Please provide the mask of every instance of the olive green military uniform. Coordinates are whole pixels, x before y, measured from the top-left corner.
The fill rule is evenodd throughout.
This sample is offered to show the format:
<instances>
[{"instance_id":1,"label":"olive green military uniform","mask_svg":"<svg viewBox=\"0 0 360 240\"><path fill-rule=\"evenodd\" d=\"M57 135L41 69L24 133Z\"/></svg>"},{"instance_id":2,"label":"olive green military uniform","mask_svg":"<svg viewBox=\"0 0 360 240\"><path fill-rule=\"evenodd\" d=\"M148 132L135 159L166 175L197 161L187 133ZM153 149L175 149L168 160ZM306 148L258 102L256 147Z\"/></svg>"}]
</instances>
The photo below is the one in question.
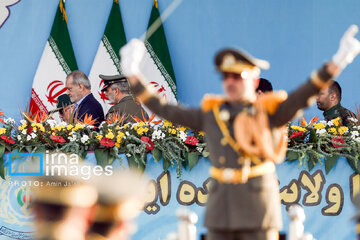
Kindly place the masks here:
<instances>
[{"instance_id":1,"label":"olive green military uniform","mask_svg":"<svg viewBox=\"0 0 360 240\"><path fill-rule=\"evenodd\" d=\"M352 122L349 122L349 118L356 118L355 114L349 110L341 106L341 104L339 103L328 110L323 112L324 117L326 121L328 121L336 118L339 117L341 118L341 125L343 126L347 126Z\"/></svg>"},{"instance_id":2,"label":"olive green military uniform","mask_svg":"<svg viewBox=\"0 0 360 240\"><path fill-rule=\"evenodd\" d=\"M220 232L225 232L228 234L232 232L255 230L279 229L282 224L278 181L275 172L270 172L259 177L249 178L247 182L243 184L225 184L218 181L214 181L211 187L206 210L205 225L211 231L215 232L219 231L222 236L229 236ZM184 125L196 130L201 130L205 132L206 140L210 154L211 165L218 168L242 169L242 164L238 161L241 156L228 144L224 145L222 143L223 135L220 129L213 111L204 112L200 109L193 108L191 109L178 106L166 105L162 104L158 98L154 96L141 97L147 95L143 85L140 83L133 87L133 92L137 94L142 101L154 112L174 123ZM273 129L282 126L292 119L298 110L308 106L308 100L319 92L319 87L311 81L308 81L290 95L287 100L280 104L275 113L268 116L270 128ZM246 111L251 112L253 106L250 104L224 102L219 109L225 109L231 114L226 124L233 137L233 122L235 117L239 112ZM318 74L318 79L325 82L329 80L331 76L327 73L324 67ZM259 235L259 239L264 239L265 234ZM224 237L225 240L230 238Z\"/></svg>"},{"instance_id":3,"label":"olive green military uniform","mask_svg":"<svg viewBox=\"0 0 360 240\"><path fill-rule=\"evenodd\" d=\"M144 116L145 117L147 121L148 117L148 116L145 110L139 104L135 102L131 96L125 96L115 105L110 108L106 116L106 118L110 118L113 113L115 113L119 116L123 116L124 115L126 116L124 120L124 122L135 122L134 118L131 116L135 116L140 119L143 120Z\"/></svg>"}]
</instances>

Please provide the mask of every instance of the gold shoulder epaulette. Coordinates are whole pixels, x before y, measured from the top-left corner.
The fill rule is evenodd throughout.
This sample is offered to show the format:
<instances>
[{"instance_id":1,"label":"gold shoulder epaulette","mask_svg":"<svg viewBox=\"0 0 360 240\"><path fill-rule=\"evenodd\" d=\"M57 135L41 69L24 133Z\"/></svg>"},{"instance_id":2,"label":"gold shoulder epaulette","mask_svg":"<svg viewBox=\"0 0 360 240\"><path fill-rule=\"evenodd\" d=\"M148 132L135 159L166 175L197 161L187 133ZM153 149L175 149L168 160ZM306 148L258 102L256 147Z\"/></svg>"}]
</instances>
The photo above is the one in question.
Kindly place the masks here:
<instances>
[{"instance_id":1,"label":"gold shoulder epaulette","mask_svg":"<svg viewBox=\"0 0 360 240\"><path fill-rule=\"evenodd\" d=\"M217 95L206 94L203 98L202 101L201 107L203 112L207 112L212 110L215 107L213 106L217 106L224 102L225 102L225 98L223 96Z\"/></svg>"},{"instance_id":2,"label":"gold shoulder epaulette","mask_svg":"<svg viewBox=\"0 0 360 240\"><path fill-rule=\"evenodd\" d=\"M256 104L257 105L262 108L266 110L265 111L271 115L272 114L274 114L280 104L286 100L288 96L286 92L287 91L281 90L280 91L274 92L268 92L262 95L257 99Z\"/></svg>"}]
</instances>

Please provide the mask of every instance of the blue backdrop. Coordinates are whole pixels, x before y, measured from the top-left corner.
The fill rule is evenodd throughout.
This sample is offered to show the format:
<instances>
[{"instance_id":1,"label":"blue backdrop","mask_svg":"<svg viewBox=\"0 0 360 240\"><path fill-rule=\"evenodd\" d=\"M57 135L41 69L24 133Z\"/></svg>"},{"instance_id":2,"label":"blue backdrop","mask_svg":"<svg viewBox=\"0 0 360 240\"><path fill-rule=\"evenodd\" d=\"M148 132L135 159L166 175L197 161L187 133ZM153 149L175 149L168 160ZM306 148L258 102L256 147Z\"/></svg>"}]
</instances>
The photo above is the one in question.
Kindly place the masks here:
<instances>
[{"instance_id":1,"label":"blue backdrop","mask_svg":"<svg viewBox=\"0 0 360 240\"><path fill-rule=\"evenodd\" d=\"M262 76L271 80L276 89L292 90L307 78L313 69L320 67L325 60L330 59L337 49L339 40L346 29L352 24L360 24L360 1L354 0L305 0L301 1L269 0L184 0L164 24L169 49L178 85L178 94L180 102L197 107L204 93L222 93L220 77L214 70L213 57L219 49L228 46L237 46L246 50L255 56L269 60L271 64L270 70L262 72ZM19 118L19 108L24 109L30 98L32 81L44 47L50 32L56 9L59 0L21 0L9 8L10 16L0 29L0 78L1 84L0 107L8 116ZM105 27L109 12L112 4L112 0L67 0L65 5L68 17L68 26L79 69L85 73L89 72ZM127 39L139 37L146 31L153 0L119 0ZM353 110L359 102L357 92L360 88L360 57L348 67L338 79L343 87L343 105ZM168 7L172 0L159 0L160 13ZM314 106L306 116L311 117L316 114L322 115Z\"/></svg>"}]
</instances>

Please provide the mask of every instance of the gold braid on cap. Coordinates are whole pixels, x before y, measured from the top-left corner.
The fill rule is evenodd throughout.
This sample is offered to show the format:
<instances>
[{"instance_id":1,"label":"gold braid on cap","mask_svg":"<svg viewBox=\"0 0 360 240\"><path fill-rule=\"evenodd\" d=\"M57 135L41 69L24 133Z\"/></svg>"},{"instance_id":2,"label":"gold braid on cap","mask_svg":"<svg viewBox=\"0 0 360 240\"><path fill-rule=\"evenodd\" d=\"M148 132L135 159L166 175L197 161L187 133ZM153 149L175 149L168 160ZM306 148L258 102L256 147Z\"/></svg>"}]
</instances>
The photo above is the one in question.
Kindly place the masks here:
<instances>
[{"instance_id":1,"label":"gold braid on cap","mask_svg":"<svg viewBox=\"0 0 360 240\"><path fill-rule=\"evenodd\" d=\"M249 155L255 155L277 163L282 162L285 156L287 147L287 139L286 128L285 126L272 131L280 131L281 135L280 138L275 140L272 132L269 126L268 113L272 113L275 112L280 102L284 101L284 97L282 93L279 95L273 93L269 93L263 100L261 96L253 105L254 113L252 114L247 111L243 111L237 115L234 121L234 135L240 150Z\"/></svg>"}]
</instances>

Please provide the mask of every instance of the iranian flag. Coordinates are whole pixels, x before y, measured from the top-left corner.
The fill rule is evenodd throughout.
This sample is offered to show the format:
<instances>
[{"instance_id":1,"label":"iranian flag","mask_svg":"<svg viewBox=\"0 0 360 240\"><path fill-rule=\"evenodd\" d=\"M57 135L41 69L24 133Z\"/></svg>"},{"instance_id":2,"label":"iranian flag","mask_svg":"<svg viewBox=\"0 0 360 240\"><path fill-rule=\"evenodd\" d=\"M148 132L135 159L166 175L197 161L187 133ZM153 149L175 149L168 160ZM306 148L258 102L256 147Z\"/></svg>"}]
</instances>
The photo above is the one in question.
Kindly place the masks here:
<instances>
[{"instance_id":1,"label":"iranian flag","mask_svg":"<svg viewBox=\"0 0 360 240\"><path fill-rule=\"evenodd\" d=\"M34 78L31 97L30 105L29 109L32 116L41 112L48 112L48 111L56 108L57 98L59 95L66 93L65 83L66 76L74 70L78 69L70 38L67 26L67 18L65 10L64 0L60 0L56 13L50 35L47 41Z\"/></svg>"},{"instance_id":2,"label":"iranian flag","mask_svg":"<svg viewBox=\"0 0 360 240\"><path fill-rule=\"evenodd\" d=\"M108 75L114 75L121 74L120 63L119 51L122 46L126 44L126 39L120 10L118 0L114 0L105 30L103 37L99 45L91 70L89 76L91 82L92 90L93 94L102 105L105 115L111 106L105 94L100 90L104 87L103 80L99 78L99 74Z\"/></svg>"},{"instance_id":3,"label":"iranian flag","mask_svg":"<svg viewBox=\"0 0 360 240\"><path fill-rule=\"evenodd\" d=\"M157 0L154 0L147 32L146 36L145 45L147 50L144 56L143 60L141 64L141 70L144 75L149 82L157 91L160 96L166 99L168 103L177 104L177 98L176 83L174 71L172 65L167 43L163 26L162 24L153 32L149 30L155 21L161 20Z\"/></svg>"}]
</instances>

